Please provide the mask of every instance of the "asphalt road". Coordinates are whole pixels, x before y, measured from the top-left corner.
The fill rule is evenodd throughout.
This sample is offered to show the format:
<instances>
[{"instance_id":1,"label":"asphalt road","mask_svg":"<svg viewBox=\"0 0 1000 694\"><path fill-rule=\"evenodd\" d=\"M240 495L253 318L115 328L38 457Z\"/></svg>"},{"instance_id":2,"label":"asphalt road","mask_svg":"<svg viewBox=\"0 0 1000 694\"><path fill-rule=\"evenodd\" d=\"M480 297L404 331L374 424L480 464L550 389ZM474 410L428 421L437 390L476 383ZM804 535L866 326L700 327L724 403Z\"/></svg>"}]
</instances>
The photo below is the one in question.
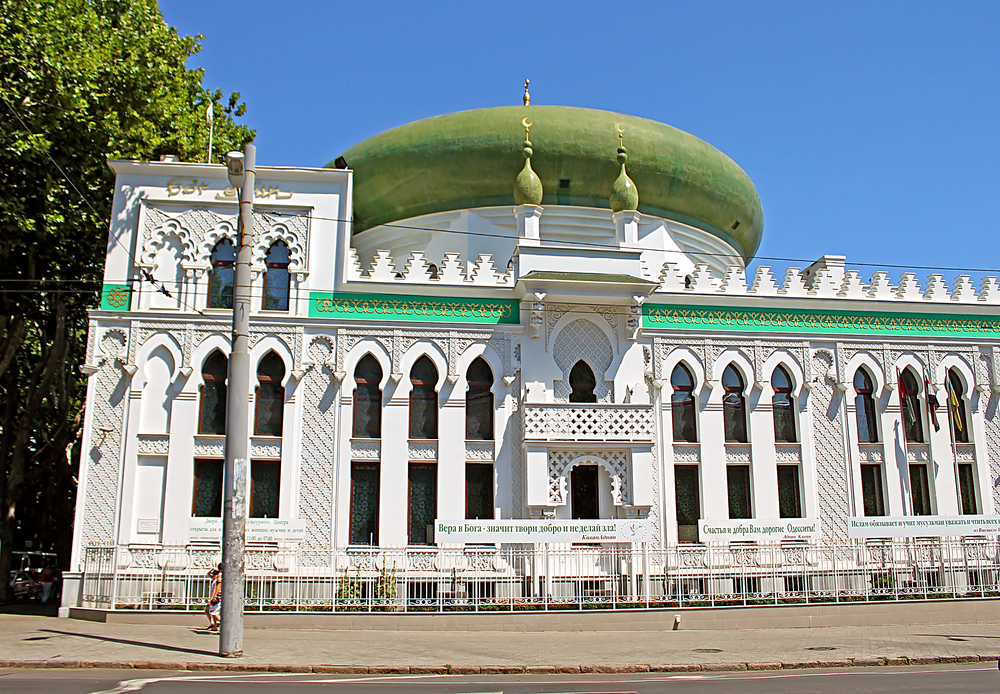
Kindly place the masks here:
<instances>
[{"instance_id":1,"label":"asphalt road","mask_svg":"<svg viewBox=\"0 0 1000 694\"><path fill-rule=\"evenodd\" d=\"M919 667L890 667L774 672L691 673L687 674L653 673L614 675L428 676L336 676L285 674L204 674L185 672L86 670L0 670L0 692L7 694L124 694L137 691L146 694L270 694L277 691L304 694L355 692L366 694L628 694L680 693L701 694L791 694L795 693L868 694L952 692L963 694L990 694L1000 691L1000 670L980 664Z\"/></svg>"}]
</instances>

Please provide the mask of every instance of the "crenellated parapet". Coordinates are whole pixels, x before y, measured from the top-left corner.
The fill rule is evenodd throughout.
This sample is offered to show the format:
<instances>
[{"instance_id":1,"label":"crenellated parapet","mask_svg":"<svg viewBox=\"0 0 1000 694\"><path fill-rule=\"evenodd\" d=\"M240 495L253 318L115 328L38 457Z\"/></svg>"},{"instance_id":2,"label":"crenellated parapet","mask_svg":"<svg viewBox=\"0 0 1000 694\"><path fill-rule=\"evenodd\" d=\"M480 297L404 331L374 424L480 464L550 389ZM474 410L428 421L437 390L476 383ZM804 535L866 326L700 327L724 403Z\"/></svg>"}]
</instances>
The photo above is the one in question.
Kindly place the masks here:
<instances>
[{"instance_id":1,"label":"crenellated parapet","mask_svg":"<svg viewBox=\"0 0 1000 694\"><path fill-rule=\"evenodd\" d=\"M722 277L712 273L706 264L698 264L692 273L684 276L676 263L669 262L658 268L652 268L649 278L659 282L656 293L761 297L806 298L892 302L917 302L925 304L977 304L1000 305L1000 286L996 277L985 277L977 290L969 275L959 275L949 287L942 274L930 274L923 283L918 283L915 273L903 272L895 285L884 271L875 272L866 283L859 272L838 267L825 267L817 269L789 268L780 283L774 278L770 266L757 267L752 279L748 282L744 268L730 267Z\"/></svg>"},{"instance_id":2,"label":"crenellated parapet","mask_svg":"<svg viewBox=\"0 0 1000 694\"><path fill-rule=\"evenodd\" d=\"M421 251L412 252L405 261L401 262L393 258L388 250L379 250L366 270L362 266L355 248L349 248L346 266L346 282L447 285L457 286L513 288L516 278L512 264L502 271L498 270L492 254L480 254L474 262L463 260L459 252L446 253L439 264L428 262L425 253Z\"/></svg>"}]
</instances>

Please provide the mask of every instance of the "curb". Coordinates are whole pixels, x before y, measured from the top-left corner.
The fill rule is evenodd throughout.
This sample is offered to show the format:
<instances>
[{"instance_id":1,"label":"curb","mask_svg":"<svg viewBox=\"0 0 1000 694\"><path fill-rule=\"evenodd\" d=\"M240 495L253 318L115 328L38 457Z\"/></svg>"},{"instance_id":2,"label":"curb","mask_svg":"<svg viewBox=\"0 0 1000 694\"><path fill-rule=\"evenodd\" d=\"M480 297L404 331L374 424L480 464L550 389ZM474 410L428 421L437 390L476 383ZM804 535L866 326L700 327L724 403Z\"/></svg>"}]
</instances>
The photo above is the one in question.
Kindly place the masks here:
<instances>
[{"instance_id":1,"label":"curb","mask_svg":"<svg viewBox=\"0 0 1000 694\"><path fill-rule=\"evenodd\" d=\"M600 665L485 666L444 665L440 666L388 666L261 664L226 662L44 660L0 660L0 669L101 669L227 672L259 672L323 674L424 675L488 675L669 672L718 672L897 666L957 663L1000 662L1000 654L985 655L965 654L949 656L888 657L790 662L750 663L746 662L736 663Z\"/></svg>"}]
</instances>

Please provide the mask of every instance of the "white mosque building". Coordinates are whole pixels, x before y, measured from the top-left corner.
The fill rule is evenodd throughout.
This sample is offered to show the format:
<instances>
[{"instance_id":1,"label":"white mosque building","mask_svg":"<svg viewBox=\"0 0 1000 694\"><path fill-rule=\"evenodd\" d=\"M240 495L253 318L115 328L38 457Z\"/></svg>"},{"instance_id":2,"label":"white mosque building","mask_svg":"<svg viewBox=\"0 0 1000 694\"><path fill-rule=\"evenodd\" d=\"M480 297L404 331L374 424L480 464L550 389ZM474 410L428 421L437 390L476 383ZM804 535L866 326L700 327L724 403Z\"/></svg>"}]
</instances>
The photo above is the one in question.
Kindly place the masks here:
<instances>
[{"instance_id":1,"label":"white mosque building","mask_svg":"<svg viewBox=\"0 0 1000 694\"><path fill-rule=\"evenodd\" d=\"M803 595L812 591L969 590L995 584L1000 470L1000 287L994 277L974 288L969 278L862 276L834 254L775 278L765 266L746 276L763 234L764 214L754 184L735 162L699 138L652 120L597 110L529 105L458 112L406 124L358 143L324 168L257 167L252 271L251 393L227 392L237 197L221 165L110 160L117 179L101 306L91 311L86 364L89 380L74 541L63 606L146 607L159 603L197 605L200 595L192 580L218 559L226 398L250 398L249 575L269 584L268 604L305 604L281 589L281 576L309 576L312 604L337 609L338 600L496 600L670 598L706 594ZM611 543L532 540L587 519L615 536ZM449 536L439 521L480 521L481 537ZM628 569L601 562L615 551L627 557ZM881 547L876 568L856 547ZM938 550L899 554L923 541ZM642 542L620 542L629 527Z\"/></svg>"}]
</instances>

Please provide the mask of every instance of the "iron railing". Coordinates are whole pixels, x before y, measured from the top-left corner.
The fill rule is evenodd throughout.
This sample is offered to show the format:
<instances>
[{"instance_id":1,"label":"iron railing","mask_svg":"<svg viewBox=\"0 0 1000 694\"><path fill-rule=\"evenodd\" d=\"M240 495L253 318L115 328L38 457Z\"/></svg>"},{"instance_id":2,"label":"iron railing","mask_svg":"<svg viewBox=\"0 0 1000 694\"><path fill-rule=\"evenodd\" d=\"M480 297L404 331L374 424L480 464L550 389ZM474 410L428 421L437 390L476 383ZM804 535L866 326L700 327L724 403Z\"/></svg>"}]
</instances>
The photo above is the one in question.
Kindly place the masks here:
<instances>
[{"instance_id":1,"label":"iron railing","mask_svg":"<svg viewBox=\"0 0 1000 694\"><path fill-rule=\"evenodd\" d=\"M469 611L650 608L995 597L1000 595L1000 543L996 538L966 538L860 541L842 544L804 543L652 546L648 545L471 545L463 547L355 547L326 552L250 545L246 552L246 611ZM122 545L87 547L83 569L82 606L112 609L203 609L209 594L208 570L220 561L220 547L209 545Z\"/></svg>"}]
</instances>

